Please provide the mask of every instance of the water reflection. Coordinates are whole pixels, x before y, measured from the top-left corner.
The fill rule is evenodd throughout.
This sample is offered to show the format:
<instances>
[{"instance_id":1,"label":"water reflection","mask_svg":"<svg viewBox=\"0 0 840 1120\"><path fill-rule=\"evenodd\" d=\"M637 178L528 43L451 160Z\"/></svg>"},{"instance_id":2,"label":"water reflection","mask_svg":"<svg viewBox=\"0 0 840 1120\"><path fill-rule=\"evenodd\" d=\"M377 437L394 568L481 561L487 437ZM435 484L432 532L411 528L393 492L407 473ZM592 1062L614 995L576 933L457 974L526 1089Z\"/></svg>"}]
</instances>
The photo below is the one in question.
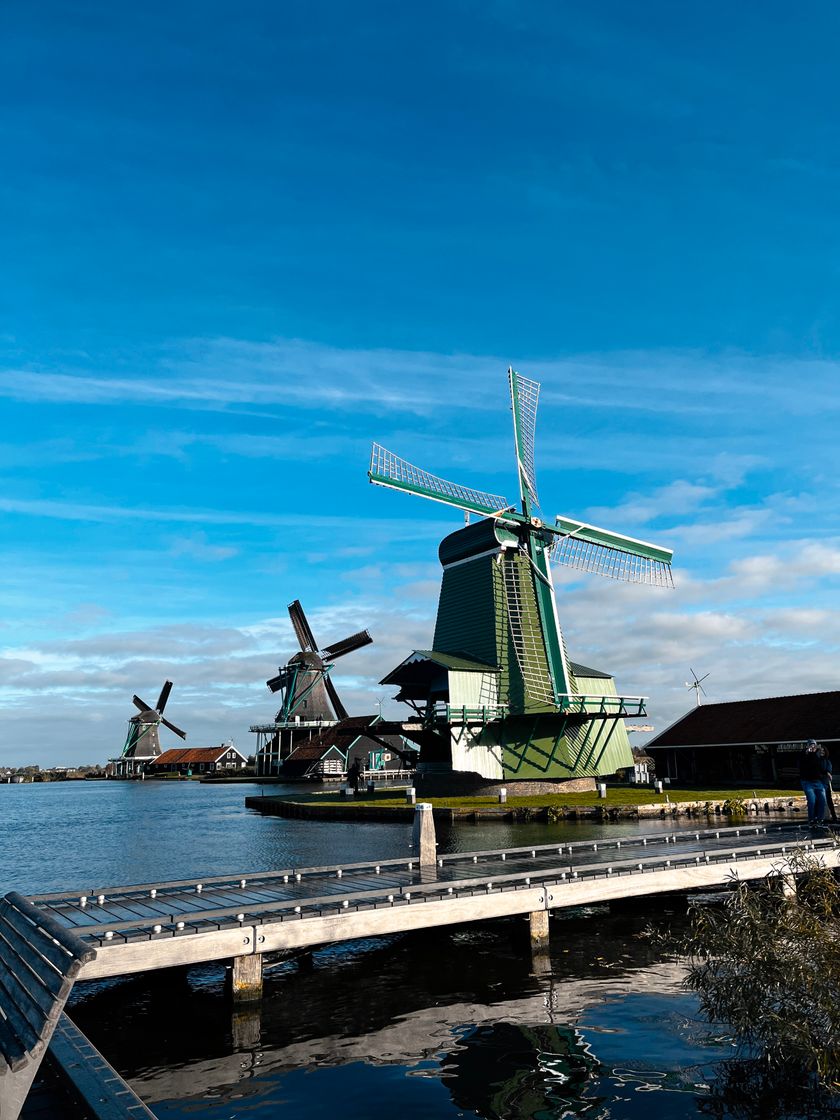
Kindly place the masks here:
<instances>
[{"instance_id":1,"label":"water reflection","mask_svg":"<svg viewBox=\"0 0 840 1120\"><path fill-rule=\"evenodd\" d=\"M91 986L75 995L73 1015L162 1118L198 1115L206 1120L272 1111L282 1104L303 1118L334 1116L338 1098L344 1117L367 1117L374 1112L538 1120L558 1116L642 1117L650 1090L681 1101L661 1115L693 1116L705 1077L692 1069L717 1057L699 1042L700 1028L694 1021L694 999L679 989L683 970L637 937L648 919L641 908L627 907L617 914L602 909L570 913L553 928L551 974L540 978L531 973L525 922L504 921L335 946L306 958L286 957L268 971L263 1006L233 1019L222 997L220 970L208 968L149 984L148 978Z\"/></svg>"},{"instance_id":2,"label":"water reflection","mask_svg":"<svg viewBox=\"0 0 840 1120\"><path fill-rule=\"evenodd\" d=\"M379 1112L409 1118L474 1116L535 1120L566 1116L647 1120L654 1102L657 1117L683 1120L707 1109L726 1116L726 1085L717 1078L717 1064L732 1053L725 1037L707 1040L705 1027L695 1019L696 1001L679 988L683 970L638 936L648 921L681 923L683 904L658 897L652 915L644 900L562 913L553 921L548 972L534 974L522 919L333 946L308 956L282 958L268 971L263 1005L233 1016L222 994L222 969L173 970L76 988L71 1011L81 1026L162 1118L216 1120L286 1111L302 1118L365 1120ZM0 787L0 887L45 891L403 856L410 851L410 824L315 823L262 816L244 809L244 797L256 787L114 782ZM480 822L438 832L441 851L462 851L674 830L674 821L526 824Z\"/></svg>"}]
</instances>

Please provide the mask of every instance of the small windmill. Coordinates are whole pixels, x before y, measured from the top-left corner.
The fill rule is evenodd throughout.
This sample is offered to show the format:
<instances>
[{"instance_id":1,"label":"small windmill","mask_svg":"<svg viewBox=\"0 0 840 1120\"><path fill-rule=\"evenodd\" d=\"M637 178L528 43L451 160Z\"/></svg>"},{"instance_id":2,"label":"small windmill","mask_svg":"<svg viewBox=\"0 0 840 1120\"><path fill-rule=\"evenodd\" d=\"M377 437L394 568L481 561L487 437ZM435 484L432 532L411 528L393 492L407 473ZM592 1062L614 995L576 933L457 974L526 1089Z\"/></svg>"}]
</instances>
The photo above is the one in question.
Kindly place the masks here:
<instances>
[{"instance_id":1,"label":"small windmill","mask_svg":"<svg viewBox=\"0 0 840 1120\"><path fill-rule=\"evenodd\" d=\"M334 661L372 642L372 638L367 630L355 633L331 645L321 648L317 643L299 601L296 600L287 607L300 647L300 652L292 656L286 666L280 669L277 675L266 682L272 693L283 690L283 704L276 717L276 723L288 723L297 716L304 722L330 722L347 718L348 714L330 677Z\"/></svg>"},{"instance_id":2,"label":"small windmill","mask_svg":"<svg viewBox=\"0 0 840 1120\"><path fill-rule=\"evenodd\" d=\"M122 753L122 759L147 760L155 758L162 753L159 736L159 727L163 725L184 740L187 734L164 717L163 713L173 686L172 681L165 681L155 707L151 706L137 696L133 696L133 703L140 711L130 718L127 736Z\"/></svg>"},{"instance_id":3,"label":"small windmill","mask_svg":"<svg viewBox=\"0 0 840 1120\"><path fill-rule=\"evenodd\" d=\"M609 705L602 700L597 711L579 691L559 624L549 561L629 582L672 587L671 550L589 524L568 515L545 520L539 513L533 447L540 385L508 369L520 500L519 508L504 497L449 482L416 467L374 443L368 475L371 482L446 504L482 519L447 536L439 548L443 576L432 652L424 651L439 657L467 659L458 671L479 673L481 666L498 674L493 686L504 720L490 718L478 736L485 745L504 748L481 764L474 734L465 767L503 777L566 776L611 772L603 741L582 725L600 719L615 722L618 716L646 714L641 703L627 707L617 695ZM417 700L423 671L431 682L434 670L420 670L416 656L403 673L392 672L384 683L406 683L400 698ZM539 717L529 725L511 723L510 717ZM429 698L442 696L441 685L430 685ZM486 711L487 682L480 684L486 696L481 708Z\"/></svg>"},{"instance_id":4,"label":"small windmill","mask_svg":"<svg viewBox=\"0 0 840 1120\"><path fill-rule=\"evenodd\" d=\"M700 706L701 703L700 694L707 695L706 691L701 684L710 676L709 672L702 677L698 678L693 668L689 668L693 678L691 682L685 682L685 688L695 690L696 706Z\"/></svg>"}]
</instances>

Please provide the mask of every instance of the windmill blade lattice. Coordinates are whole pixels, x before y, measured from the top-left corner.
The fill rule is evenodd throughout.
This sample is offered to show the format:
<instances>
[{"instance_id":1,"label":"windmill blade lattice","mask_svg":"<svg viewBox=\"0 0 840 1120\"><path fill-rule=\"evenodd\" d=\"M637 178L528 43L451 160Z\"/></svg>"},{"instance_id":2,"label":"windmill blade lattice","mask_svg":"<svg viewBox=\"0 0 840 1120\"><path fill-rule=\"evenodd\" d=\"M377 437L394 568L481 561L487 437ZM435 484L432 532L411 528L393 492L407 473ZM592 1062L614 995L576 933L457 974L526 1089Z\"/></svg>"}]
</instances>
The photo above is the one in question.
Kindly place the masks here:
<instances>
[{"instance_id":1,"label":"windmill blade lattice","mask_svg":"<svg viewBox=\"0 0 840 1120\"><path fill-rule=\"evenodd\" d=\"M673 588L670 551L580 522L558 517L555 528L562 532L552 547L551 557L554 562L587 572L626 582Z\"/></svg>"},{"instance_id":2,"label":"windmill blade lattice","mask_svg":"<svg viewBox=\"0 0 840 1120\"><path fill-rule=\"evenodd\" d=\"M326 691L338 719L341 720L348 718L348 713L339 696L334 684L330 678L329 673L324 676L324 683Z\"/></svg>"},{"instance_id":3,"label":"windmill blade lattice","mask_svg":"<svg viewBox=\"0 0 840 1120\"><path fill-rule=\"evenodd\" d=\"M372 643L372 639L368 631L364 630L356 633L338 642L323 648L321 655L324 661L333 661L347 654Z\"/></svg>"},{"instance_id":4,"label":"windmill blade lattice","mask_svg":"<svg viewBox=\"0 0 840 1120\"><path fill-rule=\"evenodd\" d=\"M524 483L534 503L538 504L534 458L536 418L540 387L538 382L523 377L510 367L508 373L514 421L514 429L517 455L520 471L520 483Z\"/></svg>"},{"instance_id":5,"label":"windmill blade lattice","mask_svg":"<svg viewBox=\"0 0 840 1120\"><path fill-rule=\"evenodd\" d=\"M166 681L162 689L156 705L156 709L159 713L163 713L165 707L174 684L170 681Z\"/></svg>"},{"instance_id":6,"label":"windmill blade lattice","mask_svg":"<svg viewBox=\"0 0 840 1120\"><path fill-rule=\"evenodd\" d=\"M165 718L162 717L160 722L174 733L183 739L186 739L186 732L185 732L177 727Z\"/></svg>"},{"instance_id":7,"label":"windmill blade lattice","mask_svg":"<svg viewBox=\"0 0 840 1120\"><path fill-rule=\"evenodd\" d=\"M318 648L314 636L306 618L299 600L296 600L287 607L301 650L316 652Z\"/></svg>"},{"instance_id":8,"label":"windmill blade lattice","mask_svg":"<svg viewBox=\"0 0 840 1120\"><path fill-rule=\"evenodd\" d=\"M484 516L493 516L511 507L503 496L486 493L445 480L411 464L374 442L369 471L369 479L376 484L405 491Z\"/></svg>"}]
</instances>

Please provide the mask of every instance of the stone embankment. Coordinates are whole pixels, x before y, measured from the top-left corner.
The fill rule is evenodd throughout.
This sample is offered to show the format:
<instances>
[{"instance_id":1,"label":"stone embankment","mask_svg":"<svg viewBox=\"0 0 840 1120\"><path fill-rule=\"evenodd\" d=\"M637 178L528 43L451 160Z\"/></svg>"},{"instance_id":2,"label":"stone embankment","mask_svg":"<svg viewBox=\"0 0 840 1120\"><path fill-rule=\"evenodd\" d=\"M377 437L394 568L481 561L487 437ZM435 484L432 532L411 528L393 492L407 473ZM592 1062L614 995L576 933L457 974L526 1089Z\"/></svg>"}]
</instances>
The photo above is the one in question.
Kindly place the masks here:
<instances>
[{"instance_id":1,"label":"stone embankment","mask_svg":"<svg viewBox=\"0 0 840 1120\"><path fill-rule=\"evenodd\" d=\"M606 822L625 819L718 818L724 816L764 816L805 811L805 797L787 794L776 797L744 798L735 795L724 800L708 801L674 801L660 799L652 803L626 805L591 803L580 805L533 805L499 804L452 806L433 805L434 819L443 823L488 821L553 822L564 820L588 820ZM246 798L245 806L268 815L315 820L390 821L413 820L415 813L414 805L380 804L352 798L324 801L319 798L255 796Z\"/></svg>"}]
</instances>

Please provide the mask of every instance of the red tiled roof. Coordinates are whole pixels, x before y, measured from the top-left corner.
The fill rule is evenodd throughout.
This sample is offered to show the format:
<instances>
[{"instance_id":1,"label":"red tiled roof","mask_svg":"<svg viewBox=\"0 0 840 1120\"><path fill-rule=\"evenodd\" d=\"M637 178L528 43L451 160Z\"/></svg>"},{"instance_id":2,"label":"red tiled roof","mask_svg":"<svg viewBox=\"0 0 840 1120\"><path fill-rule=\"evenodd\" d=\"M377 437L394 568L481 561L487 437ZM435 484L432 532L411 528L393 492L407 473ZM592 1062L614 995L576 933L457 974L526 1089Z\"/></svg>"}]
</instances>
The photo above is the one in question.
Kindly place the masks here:
<instances>
[{"instance_id":1,"label":"red tiled roof","mask_svg":"<svg viewBox=\"0 0 840 1120\"><path fill-rule=\"evenodd\" d=\"M232 745L228 744L215 747L197 748L173 748L164 752L154 760L154 765L162 765L184 763L207 763L216 762L232 748L241 757L245 757Z\"/></svg>"},{"instance_id":2,"label":"red tiled roof","mask_svg":"<svg viewBox=\"0 0 840 1120\"><path fill-rule=\"evenodd\" d=\"M646 750L662 747L762 744L799 742L809 738L823 741L840 740L840 691L827 692L700 705L646 744Z\"/></svg>"}]
</instances>

